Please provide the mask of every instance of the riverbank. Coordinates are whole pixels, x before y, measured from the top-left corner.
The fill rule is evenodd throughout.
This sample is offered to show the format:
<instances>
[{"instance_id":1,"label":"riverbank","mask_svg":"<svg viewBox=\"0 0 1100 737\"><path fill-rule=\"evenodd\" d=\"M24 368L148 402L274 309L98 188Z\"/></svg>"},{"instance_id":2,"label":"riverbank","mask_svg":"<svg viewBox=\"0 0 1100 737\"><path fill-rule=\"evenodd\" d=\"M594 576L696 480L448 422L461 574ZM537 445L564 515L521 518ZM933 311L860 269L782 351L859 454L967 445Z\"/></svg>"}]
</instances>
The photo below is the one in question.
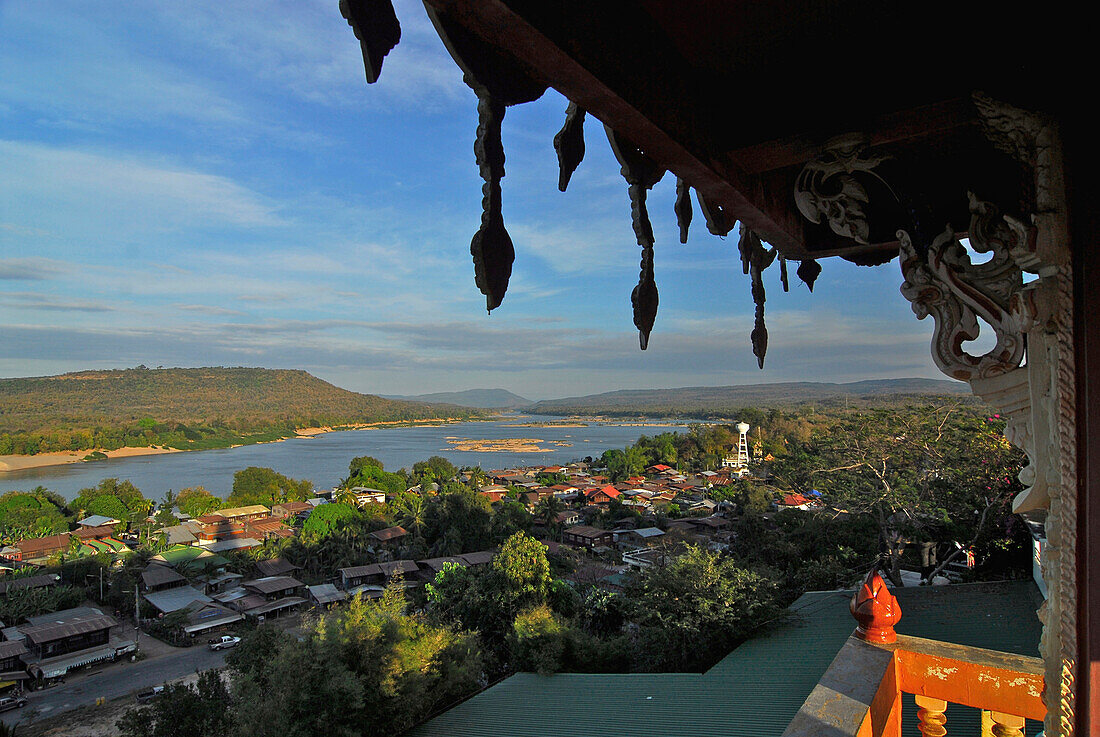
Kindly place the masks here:
<instances>
[{"instance_id":1,"label":"riverbank","mask_svg":"<svg viewBox=\"0 0 1100 737\"><path fill-rule=\"evenodd\" d=\"M29 456L25 455L0 455L0 473L68 464L81 462L90 455L94 453L99 453L105 458L122 458L180 452L176 449L164 447L125 447L114 450L91 450L38 454Z\"/></svg>"},{"instance_id":2,"label":"riverbank","mask_svg":"<svg viewBox=\"0 0 1100 737\"><path fill-rule=\"evenodd\" d=\"M245 445L282 442L293 438L310 438L337 431L405 427L436 426L464 421L458 418L435 418L422 420L385 421L347 425L314 427L297 429L294 435L247 442L237 442L227 441L222 444L180 449L167 447L125 447L114 450L94 449L26 455L0 455L0 473L52 467L88 461L183 452L241 447Z\"/></svg>"}]
</instances>

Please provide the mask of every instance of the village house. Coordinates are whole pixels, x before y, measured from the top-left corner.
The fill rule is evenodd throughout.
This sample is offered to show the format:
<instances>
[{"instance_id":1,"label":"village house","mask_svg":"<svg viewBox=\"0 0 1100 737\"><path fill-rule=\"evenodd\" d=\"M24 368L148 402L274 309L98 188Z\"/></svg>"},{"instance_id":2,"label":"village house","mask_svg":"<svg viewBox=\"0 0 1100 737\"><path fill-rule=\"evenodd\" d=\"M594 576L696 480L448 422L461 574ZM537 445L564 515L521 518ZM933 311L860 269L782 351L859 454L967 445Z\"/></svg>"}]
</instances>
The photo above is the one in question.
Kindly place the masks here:
<instances>
[{"instance_id":1,"label":"village house","mask_svg":"<svg viewBox=\"0 0 1100 737\"><path fill-rule=\"evenodd\" d=\"M396 561L341 568L337 570L339 578L340 587L347 591L351 591L360 586L371 586L380 587L390 582L393 577L400 574L404 579L407 585L415 580L415 576L419 573L419 566L415 561L407 560Z\"/></svg>"},{"instance_id":2,"label":"village house","mask_svg":"<svg viewBox=\"0 0 1100 737\"><path fill-rule=\"evenodd\" d=\"M281 557L277 557L265 560L256 561L254 566L258 574L258 578L278 576L293 576L300 570L299 566L293 564Z\"/></svg>"},{"instance_id":3,"label":"village house","mask_svg":"<svg viewBox=\"0 0 1100 737\"><path fill-rule=\"evenodd\" d=\"M142 592L151 593L188 585L188 579L167 565L156 562L150 562L141 574Z\"/></svg>"},{"instance_id":4,"label":"village house","mask_svg":"<svg viewBox=\"0 0 1100 737\"><path fill-rule=\"evenodd\" d=\"M822 505L817 500L800 493L788 493L783 495L773 503L776 511L789 510L804 510L821 509Z\"/></svg>"},{"instance_id":5,"label":"village house","mask_svg":"<svg viewBox=\"0 0 1100 737\"><path fill-rule=\"evenodd\" d=\"M303 519L314 510L314 505L304 501L290 501L273 505L271 509L271 516L278 519L290 520L293 518L298 518Z\"/></svg>"},{"instance_id":6,"label":"village house","mask_svg":"<svg viewBox=\"0 0 1100 737\"><path fill-rule=\"evenodd\" d=\"M121 520L102 515L91 515L77 522L79 527L100 527L104 526L115 527L123 523Z\"/></svg>"},{"instance_id":7,"label":"village house","mask_svg":"<svg viewBox=\"0 0 1100 737\"><path fill-rule=\"evenodd\" d=\"M610 484L601 488L594 488L584 491L585 505L604 505L609 504L612 500L617 499L621 496L621 491Z\"/></svg>"},{"instance_id":8,"label":"village house","mask_svg":"<svg viewBox=\"0 0 1100 737\"><path fill-rule=\"evenodd\" d=\"M580 513L575 510L566 510L555 515L555 523L561 525L573 525L580 521L581 517Z\"/></svg>"},{"instance_id":9,"label":"village house","mask_svg":"<svg viewBox=\"0 0 1100 737\"><path fill-rule=\"evenodd\" d=\"M0 680L10 682L21 682L30 678L22 659L28 652L27 647L21 639L13 641L0 641Z\"/></svg>"},{"instance_id":10,"label":"village house","mask_svg":"<svg viewBox=\"0 0 1100 737\"><path fill-rule=\"evenodd\" d=\"M482 489L478 492L489 499L490 503L495 503L499 502L507 496L507 489L499 486L490 486Z\"/></svg>"},{"instance_id":11,"label":"village house","mask_svg":"<svg viewBox=\"0 0 1100 737\"><path fill-rule=\"evenodd\" d=\"M72 541L70 532L56 535L20 540L13 545L0 550L0 554L15 561L40 565L45 564L51 557L71 551Z\"/></svg>"},{"instance_id":12,"label":"village house","mask_svg":"<svg viewBox=\"0 0 1100 737\"><path fill-rule=\"evenodd\" d=\"M98 609L87 607L71 609L27 618L27 624L4 630L5 638L11 641L21 640L28 651L21 658L31 676L42 683L63 677L71 669L99 662L112 661L121 655L137 648L132 640L112 636L112 628L118 627L118 621Z\"/></svg>"},{"instance_id":13,"label":"village house","mask_svg":"<svg viewBox=\"0 0 1100 737\"><path fill-rule=\"evenodd\" d=\"M375 531L369 534L370 538L383 545L395 545L401 542L407 534L406 530L399 526L394 526Z\"/></svg>"},{"instance_id":14,"label":"village house","mask_svg":"<svg viewBox=\"0 0 1100 737\"><path fill-rule=\"evenodd\" d=\"M203 602L196 601L186 608L187 623L183 627L183 631L187 636L192 637L207 635L244 620L244 616L237 612L213 601Z\"/></svg>"},{"instance_id":15,"label":"village house","mask_svg":"<svg viewBox=\"0 0 1100 737\"><path fill-rule=\"evenodd\" d=\"M334 584L327 583L317 585L307 586L308 598L312 606L325 608L327 609L345 601L348 599L348 593L337 588Z\"/></svg>"},{"instance_id":16,"label":"village house","mask_svg":"<svg viewBox=\"0 0 1100 737\"><path fill-rule=\"evenodd\" d=\"M368 487L356 486L349 490L355 497L355 501L356 505L361 507L371 504L385 504L387 496L385 491L380 490Z\"/></svg>"},{"instance_id":17,"label":"village house","mask_svg":"<svg viewBox=\"0 0 1100 737\"><path fill-rule=\"evenodd\" d=\"M271 510L263 505L246 505L248 506L220 509L210 514L213 516L218 516L235 523L242 523L271 516Z\"/></svg>"},{"instance_id":18,"label":"village house","mask_svg":"<svg viewBox=\"0 0 1100 737\"><path fill-rule=\"evenodd\" d=\"M613 532L584 525L578 525L564 530L562 534L563 543L589 549L608 548L612 546L614 542Z\"/></svg>"},{"instance_id":19,"label":"village house","mask_svg":"<svg viewBox=\"0 0 1100 737\"><path fill-rule=\"evenodd\" d=\"M647 547L656 543L666 534L663 531L655 527L649 527L631 530L622 530L614 533L614 540L618 545L622 549L641 547Z\"/></svg>"}]
</instances>

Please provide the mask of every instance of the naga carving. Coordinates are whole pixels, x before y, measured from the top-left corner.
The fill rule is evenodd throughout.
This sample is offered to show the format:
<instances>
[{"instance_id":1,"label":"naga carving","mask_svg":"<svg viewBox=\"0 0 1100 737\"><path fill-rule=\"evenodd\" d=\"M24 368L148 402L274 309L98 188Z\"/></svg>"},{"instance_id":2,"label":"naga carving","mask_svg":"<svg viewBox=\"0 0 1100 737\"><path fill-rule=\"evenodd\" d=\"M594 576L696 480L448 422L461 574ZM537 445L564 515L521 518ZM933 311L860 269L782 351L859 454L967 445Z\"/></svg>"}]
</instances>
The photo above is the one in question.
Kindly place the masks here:
<instances>
[{"instance_id":1,"label":"naga carving","mask_svg":"<svg viewBox=\"0 0 1100 737\"><path fill-rule=\"evenodd\" d=\"M887 158L868 154L861 136L846 136L834 140L820 156L806 164L796 180L794 195L795 203L802 215L815 224L826 222L833 232L862 244L870 244L870 225L864 207L869 201L867 190L854 174L859 173L871 176L886 184L874 170Z\"/></svg>"},{"instance_id":2,"label":"naga carving","mask_svg":"<svg viewBox=\"0 0 1100 737\"><path fill-rule=\"evenodd\" d=\"M983 263L974 263L950 226L922 254L905 231L899 231L901 267L905 280L901 289L919 320L931 314L935 321L932 345L932 356L939 369L949 376L964 381L988 378L1017 368L1023 360L1025 347L1022 331L1023 316L1019 295L1023 285L1022 272L1012 255L1034 235L1021 221L1000 214L996 207L970 196L970 246L979 253L991 253L991 258ZM981 356L972 356L962 345L979 337L979 318L993 330L997 340L993 348Z\"/></svg>"}]
</instances>

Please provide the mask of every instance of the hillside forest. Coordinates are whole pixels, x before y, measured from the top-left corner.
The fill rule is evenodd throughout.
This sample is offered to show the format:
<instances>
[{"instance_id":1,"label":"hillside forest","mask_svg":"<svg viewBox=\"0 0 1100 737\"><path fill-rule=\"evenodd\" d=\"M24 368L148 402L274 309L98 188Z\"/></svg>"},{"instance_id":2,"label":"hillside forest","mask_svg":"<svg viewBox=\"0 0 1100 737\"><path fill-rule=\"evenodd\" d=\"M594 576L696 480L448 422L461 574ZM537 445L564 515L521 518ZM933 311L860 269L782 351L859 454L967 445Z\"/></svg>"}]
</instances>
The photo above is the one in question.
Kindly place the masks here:
<instances>
[{"instance_id":1,"label":"hillside forest","mask_svg":"<svg viewBox=\"0 0 1100 737\"><path fill-rule=\"evenodd\" d=\"M247 368L137 369L80 372L49 377L0 379L0 454L34 455L40 453L158 446L195 451L292 437L297 429L312 427L338 427L370 423L398 423L437 419L470 419L485 415L483 411L450 405L398 401L344 390L302 371Z\"/></svg>"}]
</instances>

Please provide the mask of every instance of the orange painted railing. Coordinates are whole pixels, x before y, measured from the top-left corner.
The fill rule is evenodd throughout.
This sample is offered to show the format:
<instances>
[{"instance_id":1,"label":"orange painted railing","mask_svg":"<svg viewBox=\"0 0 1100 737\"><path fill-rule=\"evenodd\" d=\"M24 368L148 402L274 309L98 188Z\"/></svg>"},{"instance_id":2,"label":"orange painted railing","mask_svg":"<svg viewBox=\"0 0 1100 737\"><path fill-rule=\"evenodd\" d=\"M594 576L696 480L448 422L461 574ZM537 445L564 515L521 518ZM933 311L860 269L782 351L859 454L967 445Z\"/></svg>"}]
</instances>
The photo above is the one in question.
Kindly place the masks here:
<instances>
[{"instance_id":1,"label":"orange painted railing","mask_svg":"<svg viewBox=\"0 0 1100 737\"><path fill-rule=\"evenodd\" d=\"M872 571L852 599L851 610L859 625L785 731L783 737L899 737L902 729L902 693L912 694L916 699L918 726L924 737L943 737L947 732L945 711L949 701L982 710L982 735L997 737L1017 737L1023 734L1025 718L1043 720L1047 711L1040 697L1043 689L1042 663L1039 659L899 635L892 628L902 616L896 600L876 573Z\"/></svg>"}]
</instances>

